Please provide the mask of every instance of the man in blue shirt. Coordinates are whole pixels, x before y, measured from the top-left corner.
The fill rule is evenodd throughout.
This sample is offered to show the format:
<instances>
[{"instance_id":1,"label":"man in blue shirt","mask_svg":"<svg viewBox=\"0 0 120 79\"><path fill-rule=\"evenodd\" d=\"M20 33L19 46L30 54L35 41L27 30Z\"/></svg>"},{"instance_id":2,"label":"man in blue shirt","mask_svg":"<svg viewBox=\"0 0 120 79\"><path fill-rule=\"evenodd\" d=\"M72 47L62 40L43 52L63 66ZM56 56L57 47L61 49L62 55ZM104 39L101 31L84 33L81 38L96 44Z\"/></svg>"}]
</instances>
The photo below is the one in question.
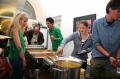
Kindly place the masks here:
<instances>
[{"instance_id":1,"label":"man in blue shirt","mask_svg":"<svg viewBox=\"0 0 120 79\"><path fill-rule=\"evenodd\" d=\"M91 64L91 68L90 73L93 78L94 79L117 79L117 69L116 69L120 64L120 19L118 19L120 16L120 0L110 0L107 5L106 8L106 16L102 18L98 19L93 22L92 37L93 43L93 47L91 55L92 55ZM100 77L100 75L102 72L103 78Z\"/></svg>"}]
</instances>

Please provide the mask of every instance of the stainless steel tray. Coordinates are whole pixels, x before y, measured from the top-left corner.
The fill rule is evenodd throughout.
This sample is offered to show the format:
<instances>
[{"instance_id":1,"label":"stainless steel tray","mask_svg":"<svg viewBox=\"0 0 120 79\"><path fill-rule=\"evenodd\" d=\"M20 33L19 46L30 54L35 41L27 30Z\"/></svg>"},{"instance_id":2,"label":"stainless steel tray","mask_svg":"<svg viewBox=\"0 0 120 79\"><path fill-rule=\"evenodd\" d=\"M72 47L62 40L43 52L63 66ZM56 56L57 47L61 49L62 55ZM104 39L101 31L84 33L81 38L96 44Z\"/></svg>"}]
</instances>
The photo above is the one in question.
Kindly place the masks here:
<instances>
[{"instance_id":1,"label":"stainless steel tray","mask_svg":"<svg viewBox=\"0 0 120 79\"><path fill-rule=\"evenodd\" d=\"M44 63L48 65L54 65L54 63L46 57L43 58L45 62Z\"/></svg>"},{"instance_id":2,"label":"stainless steel tray","mask_svg":"<svg viewBox=\"0 0 120 79\"><path fill-rule=\"evenodd\" d=\"M24 48L29 49L37 49L44 48L44 45L28 45Z\"/></svg>"}]
</instances>

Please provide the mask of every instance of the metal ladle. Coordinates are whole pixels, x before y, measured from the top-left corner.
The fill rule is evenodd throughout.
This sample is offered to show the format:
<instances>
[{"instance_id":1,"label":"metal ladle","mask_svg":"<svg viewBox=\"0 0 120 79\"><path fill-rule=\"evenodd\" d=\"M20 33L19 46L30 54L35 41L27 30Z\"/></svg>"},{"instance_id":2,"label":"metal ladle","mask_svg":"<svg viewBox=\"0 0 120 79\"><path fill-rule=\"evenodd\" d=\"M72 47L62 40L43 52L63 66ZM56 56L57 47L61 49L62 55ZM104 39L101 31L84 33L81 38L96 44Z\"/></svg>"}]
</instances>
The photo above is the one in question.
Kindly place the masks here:
<instances>
[{"instance_id":1,"label":"metal ladle","mask_svg":"<svg viewBox=\"0 0 120 79\"><path fill-rule=\"evenodd\" d=\"M51 58L45 54L44 55L56 65L59 66L59 64L57 63Z\"/></svg>"}]
</instances>

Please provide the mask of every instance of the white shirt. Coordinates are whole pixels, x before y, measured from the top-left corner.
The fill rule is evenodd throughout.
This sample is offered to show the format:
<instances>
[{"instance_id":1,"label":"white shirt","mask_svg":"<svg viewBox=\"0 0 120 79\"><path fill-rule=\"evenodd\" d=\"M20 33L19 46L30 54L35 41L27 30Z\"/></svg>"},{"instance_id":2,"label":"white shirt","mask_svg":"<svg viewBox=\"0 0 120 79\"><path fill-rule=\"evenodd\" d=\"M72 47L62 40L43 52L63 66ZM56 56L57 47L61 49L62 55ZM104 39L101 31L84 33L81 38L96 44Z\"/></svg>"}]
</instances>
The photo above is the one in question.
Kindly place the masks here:
<instances>
[{"instance_id":1,"label":"white shirt","mask_svg":"<svg viewBox=\"0 0 120 79\"><path fill-rule=\"evenodd\" d=\"M37 35L33 34L33 36L31 40L31 44L36 44L34 43L35 41L38 42L37 40L38 34Z\"/></svg>"},{"instance_id":2,"label":"white shirt","mask_svg":"<svg viewBox=\"0 0 120 79\"><path fill-rule=\"evenodd\" d=\"M24 36L25 46L29 45L28 44L27 38L28 37Z\"/></svg>"}]
</instances>

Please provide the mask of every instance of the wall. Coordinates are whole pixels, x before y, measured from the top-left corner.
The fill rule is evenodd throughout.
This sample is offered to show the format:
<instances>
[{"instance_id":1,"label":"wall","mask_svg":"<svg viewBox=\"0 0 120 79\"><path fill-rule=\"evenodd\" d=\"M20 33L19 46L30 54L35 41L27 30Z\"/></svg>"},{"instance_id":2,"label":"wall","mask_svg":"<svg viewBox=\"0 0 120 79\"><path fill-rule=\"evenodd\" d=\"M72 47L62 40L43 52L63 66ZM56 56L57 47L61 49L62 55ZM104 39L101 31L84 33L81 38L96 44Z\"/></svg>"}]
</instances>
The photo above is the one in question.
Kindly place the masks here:
<instances>
[{"instance_id":1,"label":"wall","mask_svg":"<svg viewBox=\"0 0 120 79\"><path fill-rule=\"evenodd\" d=\"M60 15L62 15L61 30L62 33L64 38L65 38L70 35L73 31L73 18L76 17L87 15L96 13L98 19L99 18L105 16L105 9L106 5L109 0L36 0L39 1L40 4L43 11L43 19L42 23L45 25L46 25L45 23L45 19L50 16L52 17ZM64 50L65 51L65 55L66 55L70 54L73 49L73 44L71 41L70 44L68 44ZM67 28L67 33L66 31Z\"/></svg>"},{"instance_id":2,"label":"wall","mask_svg":"<svg viewBox=\"0 0 120 79\"><path fill-rule=\"evenodd\" d=\"M42 22L43 20L43 15L44 17L43 12L43 11L40 4L37 0L27 0L33 7L35 11L36 17L37 22Z\"/></svg>"},{"instance_id":3,"label":"wall","mask_svg":"<svg viewBox=\"0 0 120 79\"><path fill-rule=\"evenodd\" d=\"M36 16L36 20L29 19L31 20L28 21L28 25L30 29L33 29L32 23L36 23L41 22L42 24L43 20L43 15L44 17L43 12L43 11L40 4L37 0L27 0L32 6L34 9ZM44 43L41 45L44 45L45 49L47 46L47 29L45 28L41 28L40 30L44 35Z\"/></svg>"},{"instance_id":4,"label":"wall","mask_svg":"<svg viewBox=\"0 0 120 79\"><path fill-rule=\"evenodd\" d=\"M105 7L106 5L109 0L38 0L40 4L43 11L43 23L45 26L45 19L50 16L52 17L60 15L62 15L62 19L61 30L63 34L64 37L66 37L70 34L72 33L73 29L73 18L76 17L87 15L96 13L97 14L97 18L99 18L105 15ZM67 35L66 33L66 28L67 30L69 26L69 29Z\"/></svg>"}]
</instances>

